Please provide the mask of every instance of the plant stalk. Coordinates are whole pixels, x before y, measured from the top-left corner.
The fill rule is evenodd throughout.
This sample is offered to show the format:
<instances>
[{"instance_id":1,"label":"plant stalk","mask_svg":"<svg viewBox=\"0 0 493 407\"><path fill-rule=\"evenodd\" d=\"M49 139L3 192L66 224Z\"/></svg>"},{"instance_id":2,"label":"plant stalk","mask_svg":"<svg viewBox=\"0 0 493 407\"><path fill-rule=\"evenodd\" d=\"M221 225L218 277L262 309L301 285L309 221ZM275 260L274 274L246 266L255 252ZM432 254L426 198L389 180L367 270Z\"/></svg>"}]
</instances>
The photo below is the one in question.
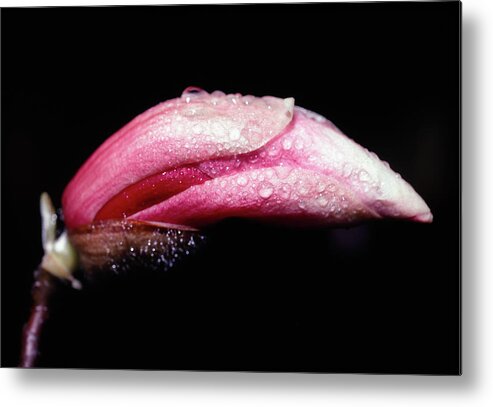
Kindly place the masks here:
<instances>
[{"instance_id":1,"label":"plant stalk","mask_svg":"<svg viewBox=\"0 0 493 407\"><path fill-rule=\"evenodd\" d=\"M35 367L38 359L43 328L49 317L49 302L55 288L55 277L40 266L34 273L34 282L32 290L32 303L30 317L23 329L21 350L20 367L30 368Z\"/></svg>"}]
</instances>

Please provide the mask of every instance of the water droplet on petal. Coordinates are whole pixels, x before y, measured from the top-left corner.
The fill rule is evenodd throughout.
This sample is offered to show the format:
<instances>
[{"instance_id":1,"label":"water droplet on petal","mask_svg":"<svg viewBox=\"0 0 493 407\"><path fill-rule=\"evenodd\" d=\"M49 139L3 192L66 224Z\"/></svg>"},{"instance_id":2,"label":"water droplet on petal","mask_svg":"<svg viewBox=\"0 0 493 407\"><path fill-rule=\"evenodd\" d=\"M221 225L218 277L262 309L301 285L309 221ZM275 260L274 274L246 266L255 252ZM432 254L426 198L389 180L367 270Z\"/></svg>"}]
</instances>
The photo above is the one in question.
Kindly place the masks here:
<instances>
[{"instance_id":1,"label":"water droplet on petal","mask_svg":"<svg viewBox=\"0 0 493 407\"><path fill-rule=\"evenodd\" d=\"M188 103L195 98L209 94L206 91L198 87L190 86L183 91L181 98L185 100L187 104Z\"/></svg>"},{"instance_id":2,"label":"water droplet on petal","mask_svg":"<svg viewBox=\"0 0 493 407\"><path fill-rule=\"evenodd\" d=\"M370 179L370 177L367 171L363 170L362 169L359 173L359 180L362 182L368 182Z\"/></svg>"},{"instance_id":3,"label":"water droplet on petal","mask_svg":"<svg viewBox=\"0 0 493 407\"><path fill-rule=\"evenodd\" d=\"M291 191L291 190L288 184L284 184L280 189L280 197L284 199L288 199L290 197Z\"/></svg>"},{"instance_id":4,"label":"water droplet on petal","mask_svg":"<svg viewBox=\"0 0 493 407\"><path fill-rule=\"evenodd\" d=\"M244 176L240 176L237 180L237 184L241 186L246 186L248 183L248 178Z\"/></svg>"},{"instance_id":5,"label":"water droplet on petal","mask_svg":"<svg viewBox=\"0 0 493 407\"><path fill-rule=\"evenodd\" d=\"M242 97L242 101L245 105L249 105L253 103L255 99L255 97L250 95L247 95Z\"/></svg>"},{"instance_id":6,"label":"water droplet on petal","mask_svg":"<svg viewBox=\"0 0 493 407\"><path fill-rule=\"evenodd\" d=\"M305 196L309 194L310 192L310 190L308 186L303 183L299 183L298 187L298 191L300 195Z\"/></svg>"},{"instance_id":7,"label":"water droplet on petal","mask_svg":"<svg viewBox=\"0 0 493 407\"><path fill-rule=\"evenodd\" d=\"M328 201L326 197L324 196L320 196L316 199L318 204L322 207L326 207L328 205Z\"/></svg>"},{"instance_id":8,"label":"water droplet on petal","mask_svg":"<svg viewBox=\"0 0 493 407\"><path fill-rule=\"evenodd\" d=\"M350 164L346 163L345 163L342 170L342 175L347 178L351 175L352 171Z\"/></svg>"},{"instance_id":9,"label":"water droplet on petal","mask_svg":"<svg viewBox=\"0 0 493 407\"><path fill-rule=\"evenodd\" d=\"M292 140L290 139L284 139L282 143L283 149L286 150L290 150L292 146Z\"/></svg>"},{"instance_id":10,"label":"water droplet on petal","mask_svg":"<svg viewBox=\"0 0 493 407\"><path fill-rule=\"evenodd\" d=\"M290 174L292 170L292 168L290 167L280 166L274 168L276 174L278 178L282 179L286 179Z\"/></svg>"},{"instance_id":11,"label":"water droplet on petal","mask_svg":"<svg viewBox=\"0 0 493 407\"><path fill-rule=\"evenodd\" d=\"M274 189L271 183L263 183L259 186L258 191L259 196L265 199L269 198L273 193Z\"/></svg>"},{"instance_id":12,"label":"water droplet on petal","mask_svg":"<svg viewBox=\"0 0 493 407\"><path fill-rule=\"evenodd\" d=\"M269 179L271 179L274 175L274 170L271 168L269 168L265 170L265 176Z\"/></svg>"},{"instance_id":13,"label":"water droplet on petal","mask_svg":"<svg viewBox=\"0 0 493 407\"><path fill-rule=\"evenodd\" d=\"M234 141L240 139L241 135L240 130L237 128L232 128L229 132L229 136L230 140Z\"/></svg>"}]
</instances>

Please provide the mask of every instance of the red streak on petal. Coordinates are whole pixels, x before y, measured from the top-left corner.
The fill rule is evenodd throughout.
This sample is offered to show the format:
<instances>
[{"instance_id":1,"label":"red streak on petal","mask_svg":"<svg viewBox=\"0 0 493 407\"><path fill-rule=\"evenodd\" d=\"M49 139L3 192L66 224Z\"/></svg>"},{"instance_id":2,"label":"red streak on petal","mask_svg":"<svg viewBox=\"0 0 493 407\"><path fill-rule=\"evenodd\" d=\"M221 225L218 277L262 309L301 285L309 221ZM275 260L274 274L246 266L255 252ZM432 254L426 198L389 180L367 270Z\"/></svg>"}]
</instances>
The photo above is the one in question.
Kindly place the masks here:
<instances>
[{"instance_id":1,"label":"red streak on petal","mask_svg":"<svg viewBox=\"0 0 493 407\"><path fill-rule=\"evenodd\" d=\"M177 194L185 190L194 185L201 184L211 178L195 167L182 167L175 169L152 175L136 183L129 186L113 197L100 209L96 215L95 220L118 219L129 216L135 213L152 206Z\"/></svg>"}]
</instances>

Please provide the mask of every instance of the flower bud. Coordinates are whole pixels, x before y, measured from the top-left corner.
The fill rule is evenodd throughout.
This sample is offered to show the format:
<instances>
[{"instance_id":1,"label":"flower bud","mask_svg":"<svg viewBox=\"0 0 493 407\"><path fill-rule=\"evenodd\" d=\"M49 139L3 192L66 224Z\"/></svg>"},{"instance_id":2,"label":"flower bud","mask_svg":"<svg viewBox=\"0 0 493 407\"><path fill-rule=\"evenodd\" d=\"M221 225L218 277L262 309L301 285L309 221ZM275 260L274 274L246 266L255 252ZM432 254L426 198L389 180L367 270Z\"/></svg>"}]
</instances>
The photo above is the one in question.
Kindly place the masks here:
<instances>
[{"instance_id":1,"label":"flower bud","mask_svg":"<svg viewBox=\"0 0 493 407\"><path fill-rule=\"evenodd\" d=\"M181 97L164 102L138 116L103 143L83 165L63 193L63 207L66 223L72 240L77 247L101 259L105 255L101 250L119 251L108 246L122 242L126 252L133 248L140 252L144 243L157 233L166 242L169 236L155 230L180 230L192 236L191 228L200 228L229 217L249 218L294 225L329 226L350 224L371 219L398 218L421 222L431 222L432 216L429 208L411 186L375 155L348 138L326 118L294 105L294 98L258 97L214 92L210 94L198 88L187 88Z\"/></svg>"}]
</instances>

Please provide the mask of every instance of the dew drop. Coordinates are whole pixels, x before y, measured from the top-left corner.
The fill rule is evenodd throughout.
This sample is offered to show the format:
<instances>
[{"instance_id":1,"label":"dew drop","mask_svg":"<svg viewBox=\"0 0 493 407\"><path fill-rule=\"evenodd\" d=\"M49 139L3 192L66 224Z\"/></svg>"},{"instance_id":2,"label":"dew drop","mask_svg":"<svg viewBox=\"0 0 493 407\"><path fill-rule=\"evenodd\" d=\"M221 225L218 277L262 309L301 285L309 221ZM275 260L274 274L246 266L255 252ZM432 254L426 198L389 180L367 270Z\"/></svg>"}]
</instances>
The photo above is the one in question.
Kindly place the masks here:
<instances>
[{"instance_id":1,"label":"dew drop","mask_svg":"<svg viewBox=\"0 0 493 407\"><path fill-rule=\"evenodd\" d=\"M247 96L242 97L242 101L245 105L249 105L253 103L255 99L256 98L250 95L245 95Z\"/></svg>"},{"instance_id":2,"label":"dew drop","mask_svg":"<svg viewBox=\"0 0 493 407\"><path fill-rule=\"evenodd\" d=\"M269 198L273 193L274 190L272 185L269 183L264 183L259 186L258 191L259 196L265 199Z\"/></svg>"},{"instance_id":3,"label":"dew drop","mask_svg":"<svg viewBox=\"0 0 493 407\"><path fill-rule=\"evenodd\" d=\"M286 184L282 186L280 190L280 197L283 199L287 199L290 197L291 191L290 187Z\"/></svg>"},{"instance_id":4,"label":"dew drop","mask_svg":"<svg viewBox=\"0 0 493 407\"><path fill-rule=\"evenodd\" d=\"M217 97L221 97L225 96L225 93L221 91L217 90L212 92L211 96Z\"/></svg>"},{"instance_id":5,"label":"dew drop","mask_svg":"<svg viewBox=\"0 0 493 407\"><path fill-rule=\"evenodd\" d=\"M248 183L248 178L244 176L240 176L237 180L237 184L241 186L246 186Z\"/></svg>"},{"instance_id":6,"label":"dew drop","mask_svg":"<svg viewBox=\"0 0 493 407\"><path fill-rule=\"evenodd\" d=\"M345 164L344 165L342 171L342 175L347 178L351 175L352 171L351 165L347 163Z\"/></svg>"},{"instance_id":7,"label":"dew drop","mask_svg":"<svg viewBox=\"0 0 493 407\"><path fill-rule=\"evenodd\" d=\"M262 140L262 135L259 128L255 125L253 125L249 126L249 122L246 127L244 127L241 131L241 137L243 137L248 141L248 145L252 147L260 144Z\"/></svg>"},{"instance_id":8,"label":"dew drop","mask_svg":"<svg viewBox=\"0 0 493 407\"><path fill-rule=\"evenodd\" d=\"M279 167L275 167L274 169L278 178L282 179L286 179L290 174L292 170L290 167L280 166Z\"/></svg>"},{"instance_id":9,"label":"dew drop","mask_svg":"<svg viewBox=\"0 0 493 407\"><path fill-rule=\"evenodd\" d=\"M206 91L198 87L190 86L183 91L181 98L185 100L187 104L188 103L195 98L209 94Z\"/></svg>"},{"instance_id":10,"label":"dew drop","mask_svg":"<svg viewBox=\"0 0 493 407\"><path fill-rule=\"evenodd\" d=\"M292 140L290 139L284 139L282 143L283 149L286 150L290 150L292 146Z\"/></svg>"},{"instance_id":11,"label":"dew drop","mask_svg":"<svg viewBox=\"0 0 493 407\"><path fill-rule=\"evenodd\" d=\"M359 181L364 182L368 182L370 179L369 173L364 170L361 170L359 173Z\"/></svg>"},{"instance_id":12,"label":"dew drop","mask_svg":"<svg viewBox=\"0 0 493 407\"><path fill-rule=\"evenodd\" d=\"M230 140L235 141L240 139L241 135L240 130L237 128L232 128L229 132L229 136Z\"/></svg>"},{"instance_id":13,"label":"dew drop","mask_svg":"<svg viewBox=\"0 0 493 407\"><path fill-rule=\"evenodd\" d=\"M309 188L303 183L299 183L301 184L298 187L298 191L300 195L305 196L309 194L310 192Z\"/></svg>"},{"instance_id":14,"label":"dew drop","mask_svg":"<svg viewBox=\"0 0 493 407\"><path fill-rule=\"evenodd\" d=\"M324 208L325 207L328 205L328 201L326 197L324 196L320 196L316 199L319 206L320 206Z\"/></svg>"}]
</instances>

